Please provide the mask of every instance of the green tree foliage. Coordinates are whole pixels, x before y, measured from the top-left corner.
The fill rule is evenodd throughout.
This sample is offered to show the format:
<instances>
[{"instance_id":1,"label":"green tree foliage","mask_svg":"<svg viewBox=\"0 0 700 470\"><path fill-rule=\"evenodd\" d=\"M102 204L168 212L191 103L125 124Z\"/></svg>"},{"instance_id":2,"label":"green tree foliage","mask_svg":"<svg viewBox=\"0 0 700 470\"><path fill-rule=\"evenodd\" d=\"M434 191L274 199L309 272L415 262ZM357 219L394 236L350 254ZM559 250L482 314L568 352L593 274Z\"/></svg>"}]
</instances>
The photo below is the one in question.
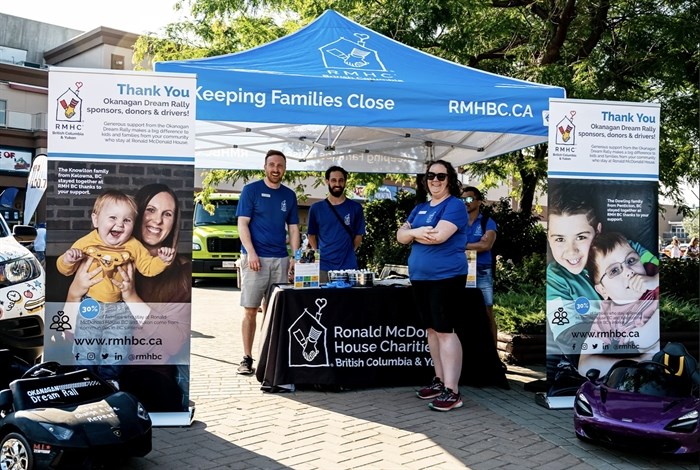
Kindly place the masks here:
<instances>
[{"instance_id":1,"label":"green tree foliage","mask_svg":"<svg viewBox=\"0 0 700 470\"><path fill-rule=\"evenodd\" d=\"M331 8L373 29L408 45L449 60L480 69L517 78L565 87L570 98L660 103L661 107L660 176L664 193L683 208L685 204L680 191L683 182L696 187L700 182L698 84L700 68L700 2L693 0L560 0L548 2L533 0L493 0L487 3L468 0L332 0L180 0L176 7L191 10L192 20L168 26L162 36L151 35L140 38L135 49L135 63L148 57L158 60L211 56L240 51L285 35L310 22L326 9ZM535 188L546 183L546 147L540 146L470 166L468 170L494 181L514 178L519 181L524 210L531 208Z\"/></svg>"},{"instance_id":2,"label":"green tree foliage","mask_svg":"<svg viewBox=\"0 0 700 470\"><path fill-rule=\"evenodd\" d=\"M700 237L700 208L696 207L685 216L682 222L683 227L689 238Z\"/></svg>"},{"instance_id":3,"label":"green tree foliage","mask_svg":"<svg viewBox=\"0 0 700 470\"><path fill-rule=\"evenodd\" d=\"M660 266L659 272L661 291L661 297L671 297L695 302L696 309L699 305L700 293L700 260L688 259L673 259L669 258L664 260Z\"/></svg>"},{"instance_id":4,"label":"green tree foliage","mask_svg":"<svg viewBox=\"0 0 700 470\"><path fill-rule=\"evenodd\" d=\"M396 239L396 232L402 223L406 221L411 211L416 206L416 196L404 191L399 191L396 200L388 199L380 199L367 202L364 206L364 213L366 224L366 233L357 254L359 265L380 273L382 267L387 264L407 265L408 256L410 251L410 245L400 244Z\"/></svg>"},{"instance_id":5,"label":"green tree foliage","mask_svg":"<svg viewBox=\"0 0 700 470\"><path fill-rule=\"evenodd\" d=\"M233 184L239 181L246 183L252 180L262 179L265 175L263 170L234 170L217 169L213 170L205 170L202 174L202 190L194 195L205 205L209 204L209 197L211 193L215 192L218 186L226 182ZM364 194L367 198L373 196L386 181L385 178L399 185L409 185L409 178L405 175L385 175L369 173L349 173L348 180L346 184L346 193L352 191L359 185L363 186ZM295 191L299 201L306 201L310 195L306 192L308 183L314 188L325 185L325 172L313 171L286 171L282 182Z\"/></svg>"},{"instance_id":6,"label":"green tree foliage","mask_svg":"<svg viewBox=\"0 0 700 470\"><path fill-rule=\"evenodd\" d=\"M484 215L491 217L497 224L498 228L497 237L492 250L506 262L518 264L526 257L534 253L545 254L546 246L546 235L539 218L528 213L513 211L508 199L503 198L497 203L490 206L484 206L483 211Z\"/></svg>"}]
</instances>

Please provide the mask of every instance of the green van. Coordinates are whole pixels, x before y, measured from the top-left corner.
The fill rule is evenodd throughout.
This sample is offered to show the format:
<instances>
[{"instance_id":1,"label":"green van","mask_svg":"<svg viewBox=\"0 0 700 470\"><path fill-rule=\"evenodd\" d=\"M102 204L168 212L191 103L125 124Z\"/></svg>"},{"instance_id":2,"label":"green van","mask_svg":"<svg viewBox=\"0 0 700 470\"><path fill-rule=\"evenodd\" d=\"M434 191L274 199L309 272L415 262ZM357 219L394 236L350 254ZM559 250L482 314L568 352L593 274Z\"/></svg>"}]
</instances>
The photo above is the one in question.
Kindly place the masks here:
<instances>
[{"instance_id":1,"label":"green van","mask_svg":"<svg viewBox=\"0 0 700 470\"><path fill-rule=\"evenodd\" d=\"M192 255L193 259L192 280L208 278L221 278L236 279L239 273L237 263L240 257L241 245L238 232L236 212L239 198L239 194L227 193L212 193L210 197L210 202L214 207L214 212L210 213L206 210L199 200L195 200L195 205L193 221L193 236Z\"/></svg>"}]
</instances>

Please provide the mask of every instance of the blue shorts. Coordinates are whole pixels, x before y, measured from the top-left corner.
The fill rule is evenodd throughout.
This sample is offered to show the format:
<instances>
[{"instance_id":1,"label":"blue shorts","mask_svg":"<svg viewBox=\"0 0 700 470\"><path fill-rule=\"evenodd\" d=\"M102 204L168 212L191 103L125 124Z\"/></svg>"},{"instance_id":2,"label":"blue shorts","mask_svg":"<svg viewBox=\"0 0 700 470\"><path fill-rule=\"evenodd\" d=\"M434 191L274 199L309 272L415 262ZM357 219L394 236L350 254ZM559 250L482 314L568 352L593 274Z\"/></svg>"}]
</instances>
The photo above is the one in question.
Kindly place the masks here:
<instances>
[{"instance_id":1,"label":"blue shorts","mask_svg":"<svg viewBox=\"0 0 700 470\"><path fill-rule=\"evenodd\" d=\"M485 306L493 306L493 275L491 266L477 265L477 278L476 283L477 287L481 290L484 300Z\"/></svg>"}]
</instances>

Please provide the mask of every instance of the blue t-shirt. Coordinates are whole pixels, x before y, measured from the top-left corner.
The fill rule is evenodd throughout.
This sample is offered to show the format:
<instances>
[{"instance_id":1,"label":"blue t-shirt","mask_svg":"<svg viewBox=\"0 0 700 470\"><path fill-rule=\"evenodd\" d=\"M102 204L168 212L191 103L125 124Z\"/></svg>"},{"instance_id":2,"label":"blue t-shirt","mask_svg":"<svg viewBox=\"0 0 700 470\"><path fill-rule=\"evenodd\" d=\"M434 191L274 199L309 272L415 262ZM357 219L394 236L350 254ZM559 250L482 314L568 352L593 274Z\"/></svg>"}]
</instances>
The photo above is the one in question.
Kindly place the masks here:
<instances>
[{"instance_id":1,"label":"blue t-shirt","mask_svg":"<svg viewBox=\"0 0 700 470\"><path fill-rule=\"evenodd\" d=\"M481 220L483 218L483 214L479 213L477 217L472 224L467 226L467 243L472 243L479 242L483 236ZM491 250L480 252L477 253L477 266L481 266L492 267L492 257ZM497 231L497 226L494 220L489 217L486 223L486 231L490 230Z\"/></svg>"},{"instance_id":2,"label":"blue t-shirt","mask_svg":"<svg viewBox=\"0 0 700 470\"><path fill-rule=\"evenodd\" d=\"M354 236L366 234L366 229L362 206L358 202L347 199L343 203L334 206L344 225L348 227L353 235L351 237L347 230L343 227L326 200L317 202L310 206L308 224L308 234L317 236L318 241L318 248L320 252L320 269L324 271L348 269L358 269L358 264L354 249Z\"/></svg>"},{"instance_id":3,"label":"blue t-shirt","mask_svg":"<svg viewBox=\"0 0 700 470\"><path fill-rule=\"evenodd\" d=\"M416 241L413 242L408 261L410 280L435 280L446 279L467 274L468 270L467 259L464 252L467 240L467 233L468 215L462 202L455 196L451 196L432 208L429 201L416 206L408 217L408 221L412 228L427 226L435 227L439 221L444 220L451 222L457 227L457 231L445 242L435 245L425 245Z\"/></svg>"},{"instance_id":4,"label":"blue t-shirt","mask_svg":"<svg viewBox=\"0 0 700 470\"><path fill-rule=\"evenodd\" d=\"M287 247L287 225L297 225L299 221L296 195L293 190L283 185L276 189L269 188L262 180L245 185L242 191L237 209L237 217L250 217L249 227L253 244L256 254L260 257L274 257L279 258L288 256ZM248 253L242 245L241 249L243 253Z\"/></svg>"}]
</instances>

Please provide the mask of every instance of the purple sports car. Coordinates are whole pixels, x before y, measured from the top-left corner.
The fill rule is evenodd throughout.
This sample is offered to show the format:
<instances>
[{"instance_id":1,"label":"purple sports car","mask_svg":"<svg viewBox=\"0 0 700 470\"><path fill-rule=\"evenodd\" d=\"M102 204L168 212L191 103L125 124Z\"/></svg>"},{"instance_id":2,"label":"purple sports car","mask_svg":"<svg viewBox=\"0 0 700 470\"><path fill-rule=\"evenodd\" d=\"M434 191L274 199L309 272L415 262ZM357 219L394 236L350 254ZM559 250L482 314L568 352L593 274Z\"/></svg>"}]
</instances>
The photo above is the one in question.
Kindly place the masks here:
<instances>
[{"instance_id":1,"label":"purple sports car","mask_svg":"<svg viewBox=\"0 0 700 470\"><path fill-rule=\"evenodd\" d=\"M580 387L576 395L574 406L574 420L576 436L583 440L670 454L692 454L700 451L700 431L698 424L700 401L693 393L694 389L693 382L686 375L678 375L662 362L622 360L616 363L604 377L600 378L599 370L591 369L587 375L589 380Z\"/></svg>"}]
</instances>

